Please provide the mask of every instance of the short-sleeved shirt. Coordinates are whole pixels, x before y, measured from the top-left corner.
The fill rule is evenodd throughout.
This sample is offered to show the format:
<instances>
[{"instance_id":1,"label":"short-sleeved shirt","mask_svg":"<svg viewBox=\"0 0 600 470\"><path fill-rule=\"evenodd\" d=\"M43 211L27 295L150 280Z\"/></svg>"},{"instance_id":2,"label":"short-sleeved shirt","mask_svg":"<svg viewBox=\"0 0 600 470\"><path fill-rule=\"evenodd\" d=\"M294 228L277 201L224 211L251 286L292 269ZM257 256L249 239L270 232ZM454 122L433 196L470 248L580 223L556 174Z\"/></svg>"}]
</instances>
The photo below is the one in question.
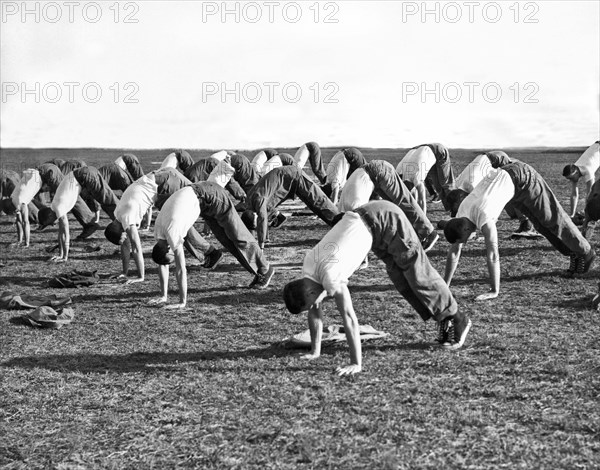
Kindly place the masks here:
<instances>
[{"instance_id":1,"label":"short-sleeved shirt","mask_svg":"<svg viewBox=\"0 0 600 470\"><path fill-rule=\"evenodd\" d=\"M152 205L156 197L158 190L158 186L155 180L154 174L151 174L143 176L137 180L126 189L118 203L114 212L115 217L125 229L131 225L140 225L143 218Z\"/></svg>"},{"instance_id":2,"label":"short-sleeved shirt","mask_svg":"<svg viewBox=\"0 0 600 470\"><path fill-rule=\"evenodd\" d=\"M495 223L506 205L514 196L515 192L515 187L511 177L507 172L501 169L493 169L487 175L462 202L457 213L457 218L464 217L468 219L476 225L477 229L481 229L486 223Z\"/></svg>"},{"instance_id":3,"label":"short-sleeved shirt","mask_svg":"<svg viewBox=\"0 0 600 470\"><path fill-rule=\"evenodd\" d=\"M160 168L163 168L168 167L178 169L179 165L176 154L175 153L171 153L164 159L162 163Z\"/></svg>"},{"instance_id":4,"label":"short-sleeved shirt","mask_svg":"<svg viewBox=\"0 0 600 470\"><path fill-rule=\"evenodd\" d=\"M166 201L158 215L155 222L155 238L166 240L173 251L179 248L182 244L188 232L193 226L200 215L200 208L198 199L193 189L189 186L176 192Z\"/></svg>"},{"instance_id":5,"label":"short-sleeved shirt","mask_svg":"<svg viewBox=\"0 0 600 470\"><path fill-rule=\"evenodd\" d=\"M411 149L399 163L395 170L402 175L402 180L410 182L417 186L425 181L425 179L431 168L435 165L436 161L435 155L429 146L422 146L415 149Z\"/></svg>"},{"instance_id":6,"label":"short-sleeved shirt","mask_svg":"<svg viewBox=\"0 0 600 470\"><path fill-rule=\"evenodd\" d=\"M262 169L268 159L267 154L263 151L259 151L254 157L251 162L251 164L254 169L258 175L262 175Z\"/></svg>"},{"instance_id":7,"label":"short-sleeved shirt","mask_svg":"<svg viewBox=\"0 0 600 470\"><path fill-rule=\"evenodd\" d=\"M327 175L326 181L330 184L332 188L337 188L335 187L343 188L346 183L348 175L350 169L350 165L347 160L343 152L339 150L332 158L327 167L326 173Z\"/></svg>"},{"instance_id":8,"label":"short-sleeved shirt","mask_svg":"<svg viewBox=\"0 0 600 470\"><path fill-rule=\"evenodd\" d=\"M275 156L267 161L265 163L262 167L261 172L261 176L265 175L274 169L283 166L283 162L279 156Z\"/></svg>"},{"instance_id":9,"label":"short-sleeved shirt","mask_svg":"<svg viewBox=\"0 0 600 470\"><path fill-rule=\"evenodd\" d=\"M19 184L16 185L11 197L13 204L18 210L22 204L29 204L40 190L42 186L41 178L39 172L35 169L27 169L22 172Z\"/></svg>"},{"instance_id":10,"label":"short-sleeved shirt","mask_svg":"<svg viewBox=\"0 0 600 470\"><path fill-rule=\"evenodd\" d=\"M219 161L221 161L225 159L227 157L228 153L226 150L222 150L220 151L215 153L210 156L210 158L213 158Z\"/></svg>"},{"instance_id":11,"label":"short-sleeved shirt","mask_svg":"<svg viewBox=\"0 0 600 470\"><path fill-rule=\"evenodd\" d=\"M116 159L114 163L120 168L123 170L128 171L127 166L121 155L120 157Z\"/></svg>"},{"instance_id":12,"label":"short-sleeved shirt","mask_svg":"<svg viewBox=\"0 0 600 470\"><path fill-rule=\"evenodd\" d=\"M221 160L213 169L209 175L206 181L218 184L220 186L223 188L228 184L235 173L235 169L230 164L223 160Z\"/></svg>"},{"instance_id":13,"label":"short-sleeved shirt","mask_svg":"<svg viewBox=\"0 0 600 470\"><path fill-rule=\"evenodd\" d=\"M340 286L348 283L348 279L358 268L367 256L372 246L373 238L369 230L358 213L348 212L344 216L305 257L302 272L303 276L308 278L323 286L329 295L333 295Z\"/></svg>"},{"instance_id":14,"label":"short-sleeved shirt","mask_svg":"<svg viewBox=\"0 0 600 470\"><path fill-rule=\"evenodd\" d=\"M81 191L81 186L75 177L74 173L70 172L62 180L57 189L51 204L51 208L58 218L64 216L74 208Z\"/></svg>"},{"instance_id":15,"label":"short-sleeved shirt","mask_svg":"<svg viewBox=\"0 0 600 470\"><path fill-rule=\"evenodd\" d=\"M474 189L493 169L491 162L486 154L483 154L476 157L461 173L456 180L455 187L469 193L471 193Z\"/></svg>"},{"instance_id":16,"label":"short-sleeved shirt","mask_svg":"<svg viewBox=\"0 0 600 470\"><path fill-rule=\"evenodd\" d=\"M589 147L581 156L575 163L575 164L579 169L582 175L583 182L587 182L594 178L596 172L600 166L600 145L597 141Z\"/></svg>"},{"instance_id":17,"label":"short-sleeved shirt","mask_svg":"<svg viewBox=\"0 0 600 470\"><path fill-rule=\"evenodd\" d=\"M375 186L369 175L363 168L359 168L352 174L345 185L339 201L339 210L342 212L346 212L362 206L368 202L375 189Z\"/></svg>"},{"instance_id":18,"label":"short-sleeved shirt","mask_svg":"<svg viewBox=\"0 0 600 470\"><path fill-rule=\"evenodd\" d=\"M301 147L300 147L296 153L295 152L294 158L296 165L300 168L304 168L305 165L308 160L310 153L308 149L306 144Z\"/></svg>"}]
</instances>

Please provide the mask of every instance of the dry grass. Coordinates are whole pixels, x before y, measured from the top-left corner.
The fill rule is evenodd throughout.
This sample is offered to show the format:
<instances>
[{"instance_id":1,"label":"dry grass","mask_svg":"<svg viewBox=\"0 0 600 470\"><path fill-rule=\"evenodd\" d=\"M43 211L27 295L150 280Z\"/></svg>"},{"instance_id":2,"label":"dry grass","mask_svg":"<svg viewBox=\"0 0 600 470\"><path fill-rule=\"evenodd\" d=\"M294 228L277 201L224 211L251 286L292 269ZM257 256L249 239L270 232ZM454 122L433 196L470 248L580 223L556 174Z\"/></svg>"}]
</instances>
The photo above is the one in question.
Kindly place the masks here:
<instances>
[{"instance_id":1,"label":"dry grass","mask_svg":"<svg viewBox=\"0 0 600 470\"><path fill-rule=\"evenodd\" d=\"M364 344L364 372L357 377L340 379L331 372L349 358L346 344L329 347L319 361L306 363L293 352L271 344L306 327L305 317L288 315L279 297L283 284L298 275L303 255L327 230L322 222L299 216L274 232L267 256L280 267L270 289L261 293L242 288L252 280L229 255L217 270L208 274L191 260L189 301L193 311L181 314L144 306L158 288L156 268L147 257L148 282L129 286L102 283L90 288L63 291L74 297L75 322L59 330L39 330L16 324L17 311L0 310L0 468L85 468L271 468L275 469L318 468L598 468L600 464L600 319L587 306L596 289L598 266L582 279L566 279L561 274L568 262L544 241L509 241L516 222L503 218L499 224L502 277L502 295L494 302L475 304L472 299L488 287L482 243L468 246L452 287L461 307L471 313L474 325L464 350L452 353L432 348L433 324L424 324L392 287L380 262L371 256L369 270L357 272L350 284L359 321L391 334L388 338ZM2 290L32 293L56 293L45 286L48 278L69 268L94 268L103 273L116 272L120 265L113 248L98 233L86 244L100 244L103 250L93 253L75 252L68 266L47 265L44 249L56 238L56 229L33 234L31 249L9 249L14 236L8 217L1 218ZM539 169L566 204L566 188L558 176L563 165L576 159L577 152L534 153L518 155ZM441 271L447 244L441 241L431 254L432 263ZM475 155L475 151L453 152L459 170ZM366 155L396 161L401 153L371 150ZM109 161L115 154L96 151L89 161ZM333 306L328 306L326 323L340 323ZM25 158L41 159L51 151L22 154ZM435 222L444 215L437 206L431 215ZM15 155L3 150L3 163ZM145 236L145 247L151 248L151 236Z\"/></svg>"}]
</instances>

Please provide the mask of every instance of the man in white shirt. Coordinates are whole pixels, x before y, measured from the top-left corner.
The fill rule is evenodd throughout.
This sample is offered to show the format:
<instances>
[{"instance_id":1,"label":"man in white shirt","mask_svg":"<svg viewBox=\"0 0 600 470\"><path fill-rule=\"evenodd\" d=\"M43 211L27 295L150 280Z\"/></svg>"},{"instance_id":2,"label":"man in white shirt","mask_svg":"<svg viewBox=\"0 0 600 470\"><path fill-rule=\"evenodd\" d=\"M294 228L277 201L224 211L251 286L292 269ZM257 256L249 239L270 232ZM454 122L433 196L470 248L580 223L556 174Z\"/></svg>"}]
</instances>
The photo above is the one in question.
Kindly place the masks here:
<instances>
[{"instance_id":1,"label":"man in white shirt","mask_svg":"<svg viewBox=\"0 0 600 470\"><path fill-rule=\"evenodd\" d=\"M476 230L481 230L486 242L486 257L491 283L491 292L477 296L475 300L488 300L498 297L500 285L500 265L496 222L503 208L509 201L530 220L536 229L562 254L571 257L569 270L571 274L588 272L595 256L591 247L565 212L543 178L531 167L524 163L516 161L490 172L464 200L458 210L457 216L446 223L444 230L445 236L452 245L448 252L444 279L450 285L458 263L463 245L473 236Z\"/></svg>"},{"instance_id":2,"label":"man in white shirt","mask_svg":"<svg viewBox=\"0 0 600 470\"><path fill-rule=\"evenodd\" d=\"M580 179L585 183L588 196L591 192L591 189L595 181L595 174L600 166L600 141L597 141L589 147L574 164L565 166L563 170L563 176L571 182L570 215L572 217L576 214L579 197L578 183Z\"/></svg>"},{"instance_id":3,"label":"man in white shirt","mask_svg":"<svg viewBox=\"0 0 600 470\"><path fill-rule=\"evenodd\" d=\"M168 167L175 168L184 173L194 164L194 162L190 154L185 150L181 149L176 151L169 154L163 161L160 168Z\"/></svg>"},{"instance_id":4,"label":"man in white shirt","mask_svg":"<svg viewBox=\"0 0 600 470\"><path fill-rule=\"evenodd\" d=\"M326 183L322 189L330 198L334 205L338 204L340 194L348 178L359 168L363 167L367 162L361 152L355 148L347 148L336 152L328 164L326 172Z\"/></svg>"},{"instance_id":5,"label":"man in white shirt","mask_svg":"<svg viewBox=\"0 0 600 470\"><path fill-rule=\"evenodd\" d=\"M30 241L30 227L29 208L35 196L40 190L42 186L42 182L39 172L34 169L25 169L19 181L11 195L12 204L16 209L16 221L17 235L18 239L17 244L29 247Z\"/></svg>"},{"instance_id":6,"label":"man in white shirt","mask_svg":"<svg viewBox=\"0 0 600 470\"><path fill-rule=\"evenodd\" d=\"M387 272L397 290L426 322L431 317L440 324L438 342L448 349L458 349L463 345L471 325L468 315L460 311L447 285L430 263L410 223L400 208L387 201L373 201L346 214L321 241L317 246L307 253L304 260L302 278L288 283L284 288L283 297L290 313L297 314L307 310L311 342L311 352L303 357L307 359L316 359L320 356L323 321L322 302L328 297L334 297L339 312L342 316L348 344L350 349L351 365L337 368L338 375L358 374L362 368L362 357L358 322L347 285L349 277L356 271L371 249L385 263Z\"/></svg>"},{"instance_id":7,"label":"man in white shirt","mask_svg":"<svg viewBox=\"0 0 600 470\"><path fill-rule=\"evenodd\" d=\"M299 148L294 156L294 160L299 168L303 169L307 161L308 161L313 172L321 184L325 184L326 180L326 172L322 160L321 150L319 146L316 142L308 142Z\"/></svg>"}]
</instances>

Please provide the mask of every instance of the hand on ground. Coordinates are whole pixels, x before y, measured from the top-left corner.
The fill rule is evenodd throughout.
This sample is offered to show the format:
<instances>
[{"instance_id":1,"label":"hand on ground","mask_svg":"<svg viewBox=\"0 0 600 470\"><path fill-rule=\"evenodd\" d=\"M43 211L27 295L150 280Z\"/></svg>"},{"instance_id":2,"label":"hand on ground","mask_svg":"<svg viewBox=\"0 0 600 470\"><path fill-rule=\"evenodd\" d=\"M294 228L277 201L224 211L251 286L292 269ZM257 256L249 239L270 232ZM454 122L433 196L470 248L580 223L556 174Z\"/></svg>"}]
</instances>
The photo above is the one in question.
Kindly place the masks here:
<instances>
[{"instance_id":1,"label":"hand on ground","mask_svg":"<svg viewBox=\"0 0 600 470\"><path fill-rule=\"evenodd\" d=\"M359 365L354 364L347 366L343 367L339 367L336 369L336 373L340 376L349 375L353 375L358 373L361 372L361 366Z\"/></svg>"},{"instance_id":2,"label":"hand on ground","mask_svg":"<svg viewBox=\"0 0 600 470\"><path fill-rule=\"evenodd\" d=\"M309 353L307 354L301 354L300 357L301 359L310 360L314 360L320 357L320 355L319 354Z\"/></svg>"},{"instance_id":3,"label":"hand on ground","mask_svg":"<svg viewBox=\"0 0 600 470\"><path fill-rule=\"evenodd\" d=\"M186 308L186 304L184 303L177 303L179 304L166 305L162 308L164 308L168 310L187 310Z\"/></svg>"},{"instance_id":4,"label":"hand on ground","mask_svg":"<svg viewBox=\"0 0 600 470\"><path fill-rule=\"evenodd\" d=\"M147 305L152 306L157 306L163 304L164 304L167 302L167 298L165 297L157 297L159 298L155 298L148 301Z\"/></svg>"},{"instance_id":5,"label":"hand on ground","mask_svg":"<svg viewBox=\"0 0 600 470\"><path fill-rule=\"evenodd\" d=\"M488 292L490 293L482 294L480 295L475 298L476 301L481 301L490 300L495 298L498 297L498 293L496 292Z\"/></svg>"}]
</instances>

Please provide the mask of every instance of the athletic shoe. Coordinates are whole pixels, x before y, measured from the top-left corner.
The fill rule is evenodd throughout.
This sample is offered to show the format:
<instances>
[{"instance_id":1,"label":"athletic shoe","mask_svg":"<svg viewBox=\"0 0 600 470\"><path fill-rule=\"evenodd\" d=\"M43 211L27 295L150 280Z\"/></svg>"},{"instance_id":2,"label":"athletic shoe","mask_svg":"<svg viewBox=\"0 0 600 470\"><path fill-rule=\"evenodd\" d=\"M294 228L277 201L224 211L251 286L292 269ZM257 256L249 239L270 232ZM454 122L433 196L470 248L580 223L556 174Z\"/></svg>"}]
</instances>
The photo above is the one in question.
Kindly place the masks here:
<instances>
[{"instance_id":1,"label":"athletic shoe","mask_svg":"<svg viewBox=\"0 0 600 470\"><path fill-rule=\"evenodd\" d=\"M471 321L468 317L468 315L460 312L457 312L454 317L450 317L450 326L448 336L449 341L443 344L443 348L455 350L462 347L466 339L468 333L471 327Z\"/></svg>"},{"instance_id":2,"label":"athletic shoe","mask_svg":"<svg viewBox=\"0 0 600 470\"><path fill-rule=\"evenodd\" d=\"M280 227L287 219L287 217L281 213L279 213L275 219L271 224L271 227L276 228Z\"/></svg>"},{"instance_id":3,"label":"athletic shoe","mask_svg":"<svg viewBox=\"0 0 600 470\"><path fill-rule=\"evenodd\" d=\"M569 267L566 271L570 274L574 274L576 272L578 263L578 259L577 255L573 254L571 254L570 257L570 262Z\"/></svg>"},{"instance_id":4,"label":"athletic shoe","mask_svg":"<svg viewBox=\"0 0 600 470\"><path fill-rule=\"evenodd\" d=\"M446 317L446 318L438 322L438 335L436 341L441 345L449 342L450 321L450 317Z\"/></svg>"},{"instance_id":5,"label":"athletic shoe","mask_svg":"<svg viewBox=\"0 0 600 470\"><path fill-rule=\"evenodd\" d=\"M265 274L256 274L255 278L249 287L256 289L266 289L268 286L274 274L274 269L271 265L268 270Z\"/></svg>"},{"instance_id":6,"label":"athletic shoe","mask_svg":"<svg viewBox=\"0 0 600 470\"><path fill-rule=\"evenodd\" d=\"M90 237L94 232L100 228L100 225L96 223L92 223L85 225L82 231L76 238L81 240Z\"/></svg>"},{"instance_id":7,"label":"athletic shoe","mask_svg":"<svg viewBox=\"0 0 600 470\"><path fill-rule=\"evenodd\" d=\"M211 270L215 268L223 256L223 251L216 249L205 255L204 261L200 267Z\"/></svg>"},{"instance_id":8,"label":"athletic shoe","mask_svg":"<svg viewBox=\"0 0 600 470\"><path fill-rule=\"evenodd\" d=\"M582 256L577 258L577 262L576 271L577 274L583 274L588 272L595 258L595 254L592 250L586 257Z\"/></svg>"},{"instance_id":9,"label":"athletic shoe","mask_svg":"<svg viewBox=\"0 0 600 470\"><path fill-rule=\"evenodd\" d=\"M434 231L423 240L422 243L423 248L426 253L430 251L438 240L439 240L439 235Z\"/></svg>"}]
</instances>

